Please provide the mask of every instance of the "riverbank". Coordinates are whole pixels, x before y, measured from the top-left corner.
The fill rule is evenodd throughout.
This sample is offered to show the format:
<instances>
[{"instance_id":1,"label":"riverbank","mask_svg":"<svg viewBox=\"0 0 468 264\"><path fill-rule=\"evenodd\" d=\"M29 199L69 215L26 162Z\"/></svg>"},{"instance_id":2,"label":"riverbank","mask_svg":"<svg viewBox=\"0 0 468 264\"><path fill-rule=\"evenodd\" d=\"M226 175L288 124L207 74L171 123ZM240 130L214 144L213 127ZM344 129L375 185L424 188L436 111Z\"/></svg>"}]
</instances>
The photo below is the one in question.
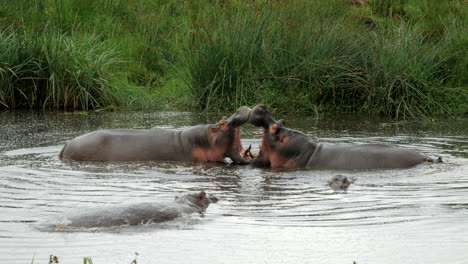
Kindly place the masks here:
<instances>
[{"instance_id":1,"label":"riverbank","mask_svg":"<svg viewBox=\"0 0 468 264\"><path fill-rule=\"evenodd\" d=\"M466 32L468 9L461 1L410 0L388 1L307 1L303 0L293 1L176 1L142 0L136 1L44 0L22 1L0 6L0 108L91 109L139 108L170 109L232 110L241 105L265 104L279 112L314 114L333 112L363 112L401 119L425 117L438 115L459 116L468 114L468 37Z\"/></svg>"}]
</instances>

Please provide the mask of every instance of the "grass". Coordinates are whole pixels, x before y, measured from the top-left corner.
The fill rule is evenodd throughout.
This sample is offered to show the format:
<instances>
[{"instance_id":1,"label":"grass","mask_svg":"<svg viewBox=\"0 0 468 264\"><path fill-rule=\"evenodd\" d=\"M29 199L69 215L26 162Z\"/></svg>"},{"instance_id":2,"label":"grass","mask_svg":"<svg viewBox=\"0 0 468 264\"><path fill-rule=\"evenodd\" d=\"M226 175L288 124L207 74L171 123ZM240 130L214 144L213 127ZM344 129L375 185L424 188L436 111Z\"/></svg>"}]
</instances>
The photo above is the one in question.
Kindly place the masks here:
<instances>
[{"instance_id":1,"label":"grass","mask_svg":"<svg viewBox=\"0 0 468 264\"><path fill-rule=\"evenodd\" d=\"M52 109L139 108L172 109L231 110L241 105L266 104L277 111L315 114L329 112L365 112L401 119L415 118L439 115L450 116L468 114L468 35L466 31L468 7L461 1L412 0L324 1L315 0L279 1L258 0L254 1L228 0L223 1L131 0L100 1L82 0L19 0L12 4L0 5L0 108L24 107Z\"/></svg>"},{"instance_id":2,"label":"grass","mask_svg":"<svg viewBox=\"0 0 468 264\"><path fill-rule=\"evenodd\" d=\"M465 43L466 33L462 32L462 26L455 23L444 25L443 35L427 34L426 29L419 24L425 21L409 21L397 18L370 27L350 22L346 14L329 10L344 10L343 2L333 2L336 6L322 4L315 0L316 9L310 9L310 2L280 2L266 8L260 4L221 12L210 22L192 34L192 40L186 54L188 83L199 107L204 110L222 108L232 109L244 104L264 103L282 112L294 111L312 113L324 111L371 112L399 119L444 114L467 113L466 103L468 99L466 81L459 82L459 77L465 76L466 53L456 42ZM409 1L382 1L374 8L384 16L391 16L394 9L400 9ZM454 99L463 107L457 109L446 103ZM452 21L458 20L452 16Z\"/></svg>"},{"instance_id":3,"label":"grass","mask_svg":"<svg viewBox=\"0 0 468 264\"><path fill-rule=\"evenodd\" d=\"M448 52L452 44L450 39L429 40L426 35L416 30L414 25L402 22L398 25L382 29L380 34L370 34L370 39L366 54L363 54L366 77L368 88L366 93L368 97L363 105L368 109L379 109L379 112L389 115L395 115L396 118L407 117L429 116L433 113L450 114L451 109L444 103L458 88L451 86L456 82L450 72L450 68L454 59L459 56L458 52L452 53Z\"/></svg>"},{"instance_id":4,"label":"grass","mask_svg":"<svg viewBox=\"0 0 468 264\"><path fill-rule=\"evenodd\" d=\"M52 33L31 37L31 36L0 31L0 56L1 60L0 73L0 104L9 108L21 107L42 108L80 108L84 109L97 108L119 103L116 86L112 82L111 71L117 68L122 63L113 47L108 47L105 42L99 41L97 36L90 36L85 38L68 36Z\"/></svg>"}]
</instances>

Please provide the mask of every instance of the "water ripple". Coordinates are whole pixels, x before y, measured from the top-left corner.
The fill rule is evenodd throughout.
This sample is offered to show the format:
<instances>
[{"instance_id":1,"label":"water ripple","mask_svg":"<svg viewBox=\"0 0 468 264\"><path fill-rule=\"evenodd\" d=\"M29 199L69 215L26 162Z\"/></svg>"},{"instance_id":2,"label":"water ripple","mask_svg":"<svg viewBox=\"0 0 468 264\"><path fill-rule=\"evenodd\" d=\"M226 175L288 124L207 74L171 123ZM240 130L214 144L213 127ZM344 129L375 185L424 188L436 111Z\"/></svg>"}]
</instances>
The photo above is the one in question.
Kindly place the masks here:
<instances>
[{"instance_id":1,"label":"water ripple","mask_svg":"<svg viewBox=\"0 0 468 264\"><path fill-rule=\"evenodd\" d=\"M67 139L102 126L109 127L183 127L212 119L189 113L160 113L137 115L120 113L118 118L109 118L105 115L88 117L66 116L51 121L45 115L37 121L27 114L23 124L17 124L0 135L0 253L8 263L23 263L31 260L34 252L48 256L50 250L56 250L71 259L92 254L103 263L121 261L112 257L140 248L142 254L156 259L182 244L205 256L218 252L222 255L203 261L216 264L221 256L230 263L249 262L261 251L254 250L257 246L270 253L274 249L282 252L284 246L291 252L307 253L319 260L321 255L313 252L325 252L331 256L327 263L351 263L356 249L363 256L380 263L403 262L416 255L427 262L436 259L456 263L465 250L468 242L465 224L468 220L468 177L467 135L445 135L445 129L426 128L405 134L395 125L376 126L378 131L367 128L349 128L345 133L324 127L306 126L294 120L290 123L312 136L319 136L321 142L355 144L385 142L416 150L433 157L442 157L445 162L441 164L423 164L407 170L385 170L349 172L295 170L266 170L234 165L167 162L100 163L86 162L62 162L56 156ZM141 228L122 228L95 230L75 230L88 232L58 233L43 227L60 221L70 215L93 209L136 203L173 200L174 196L202 190L217 196L220 202L211 206L204 216L194 216L167 224L145 226ZM327 181L337 173L357 179L347 192L334 192L327 185ZM248 127L242 134L248 137L244 142L258 152L261 134L257 129ZM399 258L394 261L372 258L374 245L393 250ZM32 136L36 122L45 122L50 129L44 129L41 135ZM241 255L229 255L226 248L237 248ZM336 256L335 245L340 244L343 254ZM181 263L178 252L169 263ZM9 252L20 252L24 257L12 258ZM434 244L440 245L435 253L421 253L434 248ZM453 250L458 254L444 255L445 250ZM351 243L362 245L363 250L354 248ZM304 262L299 258L291 258L289 262ZM270 263L281 263L276 258Z\"/></svg>"}]
</instances>

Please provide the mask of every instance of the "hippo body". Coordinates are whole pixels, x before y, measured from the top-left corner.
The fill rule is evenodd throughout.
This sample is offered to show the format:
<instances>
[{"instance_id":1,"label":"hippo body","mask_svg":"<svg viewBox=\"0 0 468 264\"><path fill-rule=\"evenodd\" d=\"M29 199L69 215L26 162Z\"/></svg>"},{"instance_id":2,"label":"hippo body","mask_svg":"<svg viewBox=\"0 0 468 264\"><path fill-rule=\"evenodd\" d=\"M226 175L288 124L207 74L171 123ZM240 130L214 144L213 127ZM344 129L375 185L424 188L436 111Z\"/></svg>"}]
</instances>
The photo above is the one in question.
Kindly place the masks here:
<instances>
[{"instance_id":1,"label":"hippo body","mask_svg":"<svg viewBox=\"0 0 468 264\"><path fill-rule=\"evenodd\" d=\"M119 208L115 208L97 211L71 218L68 227L81 228L114 227L112 226L131 226L156 223L172 220L184 215L195 213L201 214L205 212L210 203L214 203L218 200L215 196L207 197L204 191L197 194L191 194L185 195L170 202L142 203Z\"/></svg>"},{"instance_id":2,"label":"hippo body","mask_svg":"<svg viewBox=\"0 0 468 264\"><path fill-rule=\"evenodd\" d=\"M414 151L383 144L341 145L333 145L317 144L305 134L285 127L283 121L277 121L272 118L269 111L262 104L252 109L250 114L249 123L254 125L263 127L263 137L258 157L253 160L252 164L257 166L277 168L306 168L315 169L348 170L385 169L407 168L412 167L428 159L426 157Z\"/></svg>"},{"instance_id":3,"label":"hippo body","mask_svg":"<svg viewBox=\"0 0 468 264\"><path fill-rule=\"evenodd\" d=\"M225 157L230 157L235 163L245 163L249 162L242 155L243 149L240 141L239 126L248 120L250 108L242 107L227 120L220 120L217 124L199 125L183 130L159 129L138 130L134 129L117 129L96 131L78 137L68 142L59 154L59 158L66 160L109 161L171 160L180 161L223 161Z\"/></svg>"},{"instance_id":4,"label":"hippo body","mask_svg":"<svg viewBox=\"0 0 468 264\"><path fill-rule=\"evenodd\" d=\"M425 160L424 156L414 151L384 144L371 144L349 145L341 145L319 144L312 148L313 152L308 159L307 153L302 160L303 161L307 160L305 164L301 164L301 157L297 157L297 167L302 167L314 169L358 170L373 169L380 169L409 168L421 163Z\"/></svg>"},{"instance_id":5,"label":"hippo body","mask_svg":"<svg viewBox=\"0 0 468 264\"><path fill-rule=\"evenodd\" d=\"M120 161L143 160L174 160L189 161L196 158L192 158L192 150L196 148L195 146L208 148L209 145L207 131L208 129L207 125L199 125L186 130L154 129L143 130L129 129L120 129L95 131L78 137L67 143L62 152L60 157L64 159L79 160L89 160L102 161L111 160Z\"/></svg>"}]
</instances>

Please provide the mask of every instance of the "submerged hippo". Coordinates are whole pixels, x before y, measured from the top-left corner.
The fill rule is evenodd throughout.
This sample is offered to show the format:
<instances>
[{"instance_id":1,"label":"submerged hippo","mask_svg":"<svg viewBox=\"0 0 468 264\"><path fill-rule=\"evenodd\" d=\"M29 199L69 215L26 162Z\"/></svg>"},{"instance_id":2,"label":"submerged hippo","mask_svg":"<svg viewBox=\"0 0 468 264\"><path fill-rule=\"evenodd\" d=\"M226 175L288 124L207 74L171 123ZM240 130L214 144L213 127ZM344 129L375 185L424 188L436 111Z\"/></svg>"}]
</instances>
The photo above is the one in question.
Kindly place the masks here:
<instances>
[{"instance_id":1,"label":"submerged hippo","mask_svg":"<svg viewBox=\"0 0 468 264\"><path fill-rule=\"evenodd\" d=\"M84 228L109 227L118 226L131 226L156 223L172 220L183 215L197 213L201 214L205 212L210 203L215 203L219 200L213 196L207 197L205 191L195 194L190 194L178 197L172 202L145 203L132 205L122 208L115 208L104 210L100 210L83 215L71 218L67 227Z\"/></svg>"},{"instance_id":2,"label":"submerged hippo","mask_svg":"<svg viewBox=\"0 0 468 264\"><path fill-rule=\"evenodd\" d=\"M345 170L384 169L404 168L408 168L421 163L428 158L414 151L383 144L341 145L328 145L317 143L301 132L286 128L283 122L274 120L264 105L259 105L251 110L249 122L254 125L263 127L263 137L258 157L253 160L252 164L259 166L277 168L301 168L322 169Z\"/></svg>"},{"instance_id":3,"label":"submerged hippo","mask_svg":"<svg viewBox=\"0 0 468 264\"><path fill-rule=\"evenodd\" d=\"M355 179L352 178L350 179L343 175L337 175L333 177L332 178L328 183L332 190L337 191L341 191L339 190L346 191L347 191L348 187L353 183L354 183Z\"/></svg>"},{"instance_id":4,"label":"submerged hippo","mask_svg":"<svg viewBox=\"0 0 468 264\"><path fill-rule=\"evenodd\" d=\"M223 161L225 157L229 157L233 162L243 164L249 162L249 158L242 155L243 149L240 139L239 126L248 120L251 109L247 107L242 107L230 117L215 124L199 125L183 130L155 129L142 130L130 129L117 129L96 131L78 137L66 143L59 155L59 159L70 160L105 161L130 161L153 160L182 161Z\"/></svg>"}]
</instances>

